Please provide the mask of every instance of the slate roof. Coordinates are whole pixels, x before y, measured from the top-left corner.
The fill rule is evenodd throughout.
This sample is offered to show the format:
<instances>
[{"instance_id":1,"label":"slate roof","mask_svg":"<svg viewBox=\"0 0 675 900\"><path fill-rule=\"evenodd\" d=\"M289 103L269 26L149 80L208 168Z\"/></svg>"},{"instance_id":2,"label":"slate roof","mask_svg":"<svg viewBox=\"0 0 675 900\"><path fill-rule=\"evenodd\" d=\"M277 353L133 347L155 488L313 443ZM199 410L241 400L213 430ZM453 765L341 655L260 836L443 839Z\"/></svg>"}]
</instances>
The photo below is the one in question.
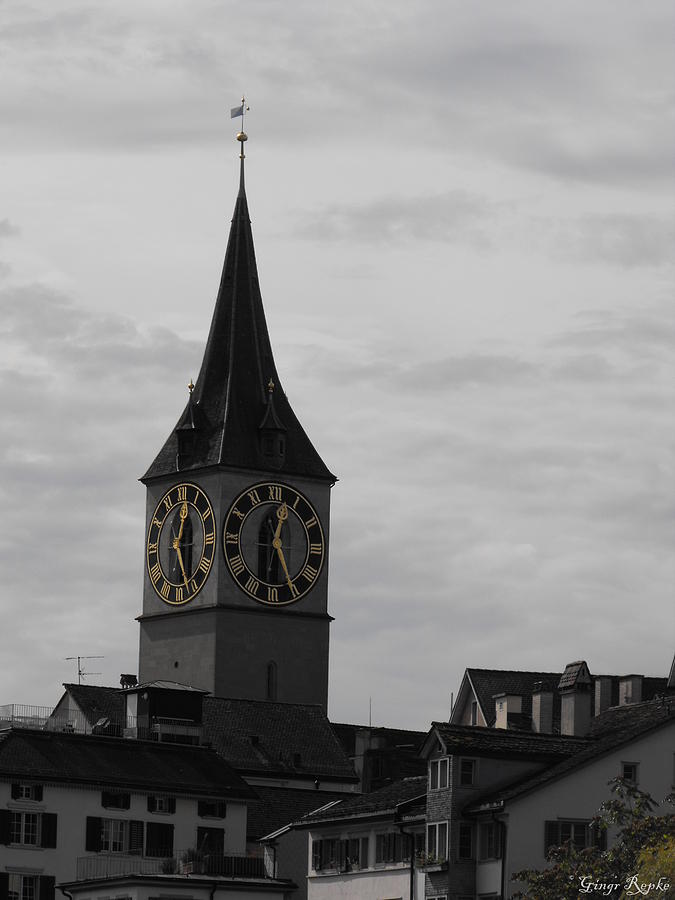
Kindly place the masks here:
<instances>
[{"instance_id":1,"label":"slate roof","mask_svg":"<svg viewBox=\"0 0 675 900\"><path fill-rule=\"evenodd\" d=\"M257 798L249 802L247 828L249 840L258 840L303 817L328 803L345 797L344 792L333 792L257 786L256 790Z\"/></svg>"},{"instance_id":2,"label":"slate roof","mask_svg":"<svg viewBox=\"0 0 675 900\"><path fill-rule=\"evenodd\" d=\"M582 749L587 743L587 739L566 736L537 734L505 729L498 729L479 726L464 726L433 722L432 727L442 739L450 754L493 756L505 758L522 757L534 760L552 760L564 758Z\"/></svg>"},{"instance_id":3,"label":"slate roof","mask_svg":"<svg viewBox=\"0 0 675 900\"><path fill-rule=\"evenodd\" d=\"M473 801L467 809L475 811L482 805L504 803L565 775L626 743L641 737L656 729L675 722L675 699L658 699L636 704L626 705L608 710L594 720L590 738L585 741L585 745L577 752L547 769L533 776L529 776L501 790L485 795L477 801Z\"/></svg>"},{"instance_id":4,"label":"slate roof","mask_svg":"<svg viewBox=\"0 0 675 900\"><path fill-rule=\"evenodd\" d=\"M364 816L394 814L398 805L425 796L427 787L427 775L400 780L376 791L354 797L349 797L341 802L323 811L306 816L299 824L307 825Z\"/></svg>"},{"instance_id":5,"label":"slate roof","mask_svg":"<svg viewBox=\"0 0 675 900\"><path fill-rule=\"evenodd\" d=\"M86 719L92 726L102 718L108 718L121 724L125 722L125 697L121 688L105 687L101 686L65 683L63 686L76 702Z\"/></svg>"},{"instance_id":6,"label":"slate roof","mask_svg":"<svg viewBox=\"0 0 675 900\"><path fill-rule=\"evenodd\" d=\"M82 785L110 786L121 789L148 791L152 790L193 795L245 799L256 795L232 768L212 750L201 747L27 729L8 728L0 733L0 777L74 783Z\"/></svg>"},{"instance_id":7,"label":"slate roof","mask_svg":"<svg viewBox=\"0 0 675 900\"><path fill-rule=\"evenodd\" d=\"M402 748L414 750L418 750L426 738L427 732L392 728L339 723L330 723L344 749L349 756L354 756L356 749L356 734L361 731L370 732L371 736L381 741L381 748Z\"/></svg>"},{"instance_id":8,"label":"slate roof","mask_svg":"<svg viewBox=\"0 0 675 900\"><path fill-rule=\"evenodd\" d=\"M244 181L244 163L242 158L239 193L236 200L219 289L201 369L189 401L176 426L182 432L189 432L197 438L190 458L180 471L216 465L249 469L270 469L269 459L261 455L260 428L264 421L269 425L268 400L268 382L274 381L274 409L276 425L285 429L285 458L279 469L282 474L302 475L334 482L335 478L328 469L313 446L296 417L281 386L273 356L263 308ZM141 480L147 480L177 471L178 438L174 428L157 456Z\"/></svg>"},{"instance_id":9,"label":"slate roof","mask_svg":"<svg viewBox=\"0 0 675 900\"><path fill-rule=\"evenodd\" d=\"M204 701L203 713L205 738L239 771L249 773L283 773L309 776L322 780L358 781L357 777L323 710L317 705L309 705L206 697Z\"/></svg>"}]
</instances>

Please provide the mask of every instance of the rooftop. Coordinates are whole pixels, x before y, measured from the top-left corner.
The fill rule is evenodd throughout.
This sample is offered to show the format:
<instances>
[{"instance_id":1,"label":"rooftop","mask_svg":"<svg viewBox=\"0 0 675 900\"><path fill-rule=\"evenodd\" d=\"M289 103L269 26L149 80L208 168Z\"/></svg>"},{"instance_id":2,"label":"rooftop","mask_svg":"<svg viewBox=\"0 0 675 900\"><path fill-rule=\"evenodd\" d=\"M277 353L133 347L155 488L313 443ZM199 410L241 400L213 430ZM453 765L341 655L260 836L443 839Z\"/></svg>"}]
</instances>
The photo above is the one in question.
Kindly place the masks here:
<instances>
[{"instance_id":1,"label":"rooftop","mask_svg":"<svg viewBox=\"0 0 675 900\"><path fill-rule=\"evenodd\" d=\"M324 810L307 816L297 824L308 825L321 822L377 815L395 814L398 806L426 795L427 783L426 775L401 780L371 793L348 798Z\"/></svg>"}]
</instances>

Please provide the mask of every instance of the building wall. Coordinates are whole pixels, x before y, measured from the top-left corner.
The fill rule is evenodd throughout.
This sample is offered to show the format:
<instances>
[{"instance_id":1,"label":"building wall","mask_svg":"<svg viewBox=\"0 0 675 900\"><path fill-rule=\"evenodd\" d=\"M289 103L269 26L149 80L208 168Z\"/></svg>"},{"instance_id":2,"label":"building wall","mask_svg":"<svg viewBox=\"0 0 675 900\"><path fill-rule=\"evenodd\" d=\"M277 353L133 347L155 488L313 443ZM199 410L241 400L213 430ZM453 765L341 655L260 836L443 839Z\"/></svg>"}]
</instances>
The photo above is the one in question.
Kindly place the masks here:
<instances>
[{"instance_id":1,"label":"building wall","mask_svg":"<svg viewBox=\"0 0 675 900\"><path fill-rule=\"evenodd\" d=\"M623 747L508 805L508 826L506 870L509 897L517 888L510 880L514 872L527 868L543 868L546 863L544 853L544 824L546 820L563 819L589 820L596 814L602 802L610 798L609 780L621 775L621 762L639 762L638 789L649 792L656 801L661 802L672 789L674 777L675 722Z\"/></svg>"},{"instance_id":2,"label":"building wall","mask_svg":"<svg viewBox=\"0 0 675 900\"><path fill-rule=\"evenodd\" d=\"M409 866L401 866L397 868L391 868L353 873L346 875L309 875L307 900L369 900L382 900L382 898L409 898L410 873Z\"/></svg>"},{"instance_id":3,"label":"building wall","mask_svg":"<svg viewBox=\"0 0 675 900\"><path fill-rule=\"evenodd\" d=\"M228 802L226 818L222 819L199 818L197 814L197 800L173 795L167 790L166 795L176 796L176 810L174 814L162 814L147 812L147 794L132 793L129 810L106 809L101 805L101 789L47 784L43 784L43 801L37 802L11 799L11 780L0 781L0 808L18 812L56 813L57 817L57 849L46 849L30 846L0 845L0 871L22 871L30 875L30 870L43 869L39 874L56 876L57 883L74 879L76 872L76 859L99 854L86 852L86 819L92 817L174 824L174 850L186 849L197 845L197 827L221 827L225 829L225 855L244 854L246 847L246 805L241 802Z\"/></svg>"},{"instance_id":4,"label":"building wall","mask_svg":"<svg viewBox=\"0 0 675 900\"><path fill-rule=\"evenodd\" d=\"M286 888L269 884L256 888L256 884L241 885L224 882L214 888L214 877L202 883L192 876L170 878L163 878L161 884L125 879L115 883L105 879L98 883L89 883L82 887L69 885L67 889L72 895L74 900L110 900L110 897L119 897L125 900L156 900L157 896L169 892L172 900L230 900L268 900L275 896L285 899L291 895Z\"/></svg>"}]
</instances>

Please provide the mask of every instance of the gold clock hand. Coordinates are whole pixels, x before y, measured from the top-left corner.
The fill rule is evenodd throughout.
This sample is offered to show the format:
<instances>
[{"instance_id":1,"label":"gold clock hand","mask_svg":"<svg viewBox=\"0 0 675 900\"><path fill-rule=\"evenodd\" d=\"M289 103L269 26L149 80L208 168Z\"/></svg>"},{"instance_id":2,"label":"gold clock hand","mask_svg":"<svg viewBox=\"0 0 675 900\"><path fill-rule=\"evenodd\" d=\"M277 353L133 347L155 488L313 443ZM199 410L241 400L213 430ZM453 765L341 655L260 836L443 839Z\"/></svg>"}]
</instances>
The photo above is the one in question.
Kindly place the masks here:
<instances>
[{"instance_id":1,"label":"gold clock hand","mask_svg":"<svg viewBox=\"0 0 675 900\"><path fill-rule=\"evenodd\" d=\"M280 536L282 527L284 522L288 517L288 513L287 504L284 502L277 510L278 524L273 537L273 540L280 540Z\"/></svg>"},{"instance_id":2,"label":"gold clock hand","mask_svg":"<svg viewBox=\"0 0 675 900\"><path fill-rule=\"evenodd\" d=\"M185 586L188 587L188 582L183 562L178 538L175 538L173 542L173 548L176 552L180 567L183 575Z\"/></svg>"},{"instance_id":3,"label":"gold clock hand","mask_svg":"<svg viewBox=\"0 0 675 900\"><path fill-rule=\"evenodd\" d=\"M188 514L188 509L187 502L183 502L179 513L181 521L179 532L177 538L178 542L181 540L184 527Z\"/></svg>"},{"instance_id":4,"label":"gold clock hand","mask_svg":"<svg viewBox=\"0 0 675 900\"><path fill-rule=\"evenodd\" d=\"M280 538L274 538L273 545L276 550L287 580L289 587L292 591L292 583L285 559L281 546L281 542Z\"/></svg>"}]
</instances>

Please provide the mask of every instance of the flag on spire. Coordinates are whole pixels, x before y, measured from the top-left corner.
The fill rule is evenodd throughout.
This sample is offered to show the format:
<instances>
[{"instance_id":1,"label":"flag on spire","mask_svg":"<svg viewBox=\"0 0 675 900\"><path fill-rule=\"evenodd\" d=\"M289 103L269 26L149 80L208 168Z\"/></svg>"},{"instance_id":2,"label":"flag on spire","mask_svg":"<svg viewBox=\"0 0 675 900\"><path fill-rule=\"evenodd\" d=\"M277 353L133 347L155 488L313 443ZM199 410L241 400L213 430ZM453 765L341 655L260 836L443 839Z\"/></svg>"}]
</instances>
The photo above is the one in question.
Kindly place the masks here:
<instances>
[{"instance_id":1,"label":"flag on spire","mask_svg":"<svg viewBox=\"0 0 675 900\"><path fill-rule=\"evenodd\" d=\"M244 103L234 108L231 108L231 118L239 117L244 115Z\"/></svg>"}]
</instances>

